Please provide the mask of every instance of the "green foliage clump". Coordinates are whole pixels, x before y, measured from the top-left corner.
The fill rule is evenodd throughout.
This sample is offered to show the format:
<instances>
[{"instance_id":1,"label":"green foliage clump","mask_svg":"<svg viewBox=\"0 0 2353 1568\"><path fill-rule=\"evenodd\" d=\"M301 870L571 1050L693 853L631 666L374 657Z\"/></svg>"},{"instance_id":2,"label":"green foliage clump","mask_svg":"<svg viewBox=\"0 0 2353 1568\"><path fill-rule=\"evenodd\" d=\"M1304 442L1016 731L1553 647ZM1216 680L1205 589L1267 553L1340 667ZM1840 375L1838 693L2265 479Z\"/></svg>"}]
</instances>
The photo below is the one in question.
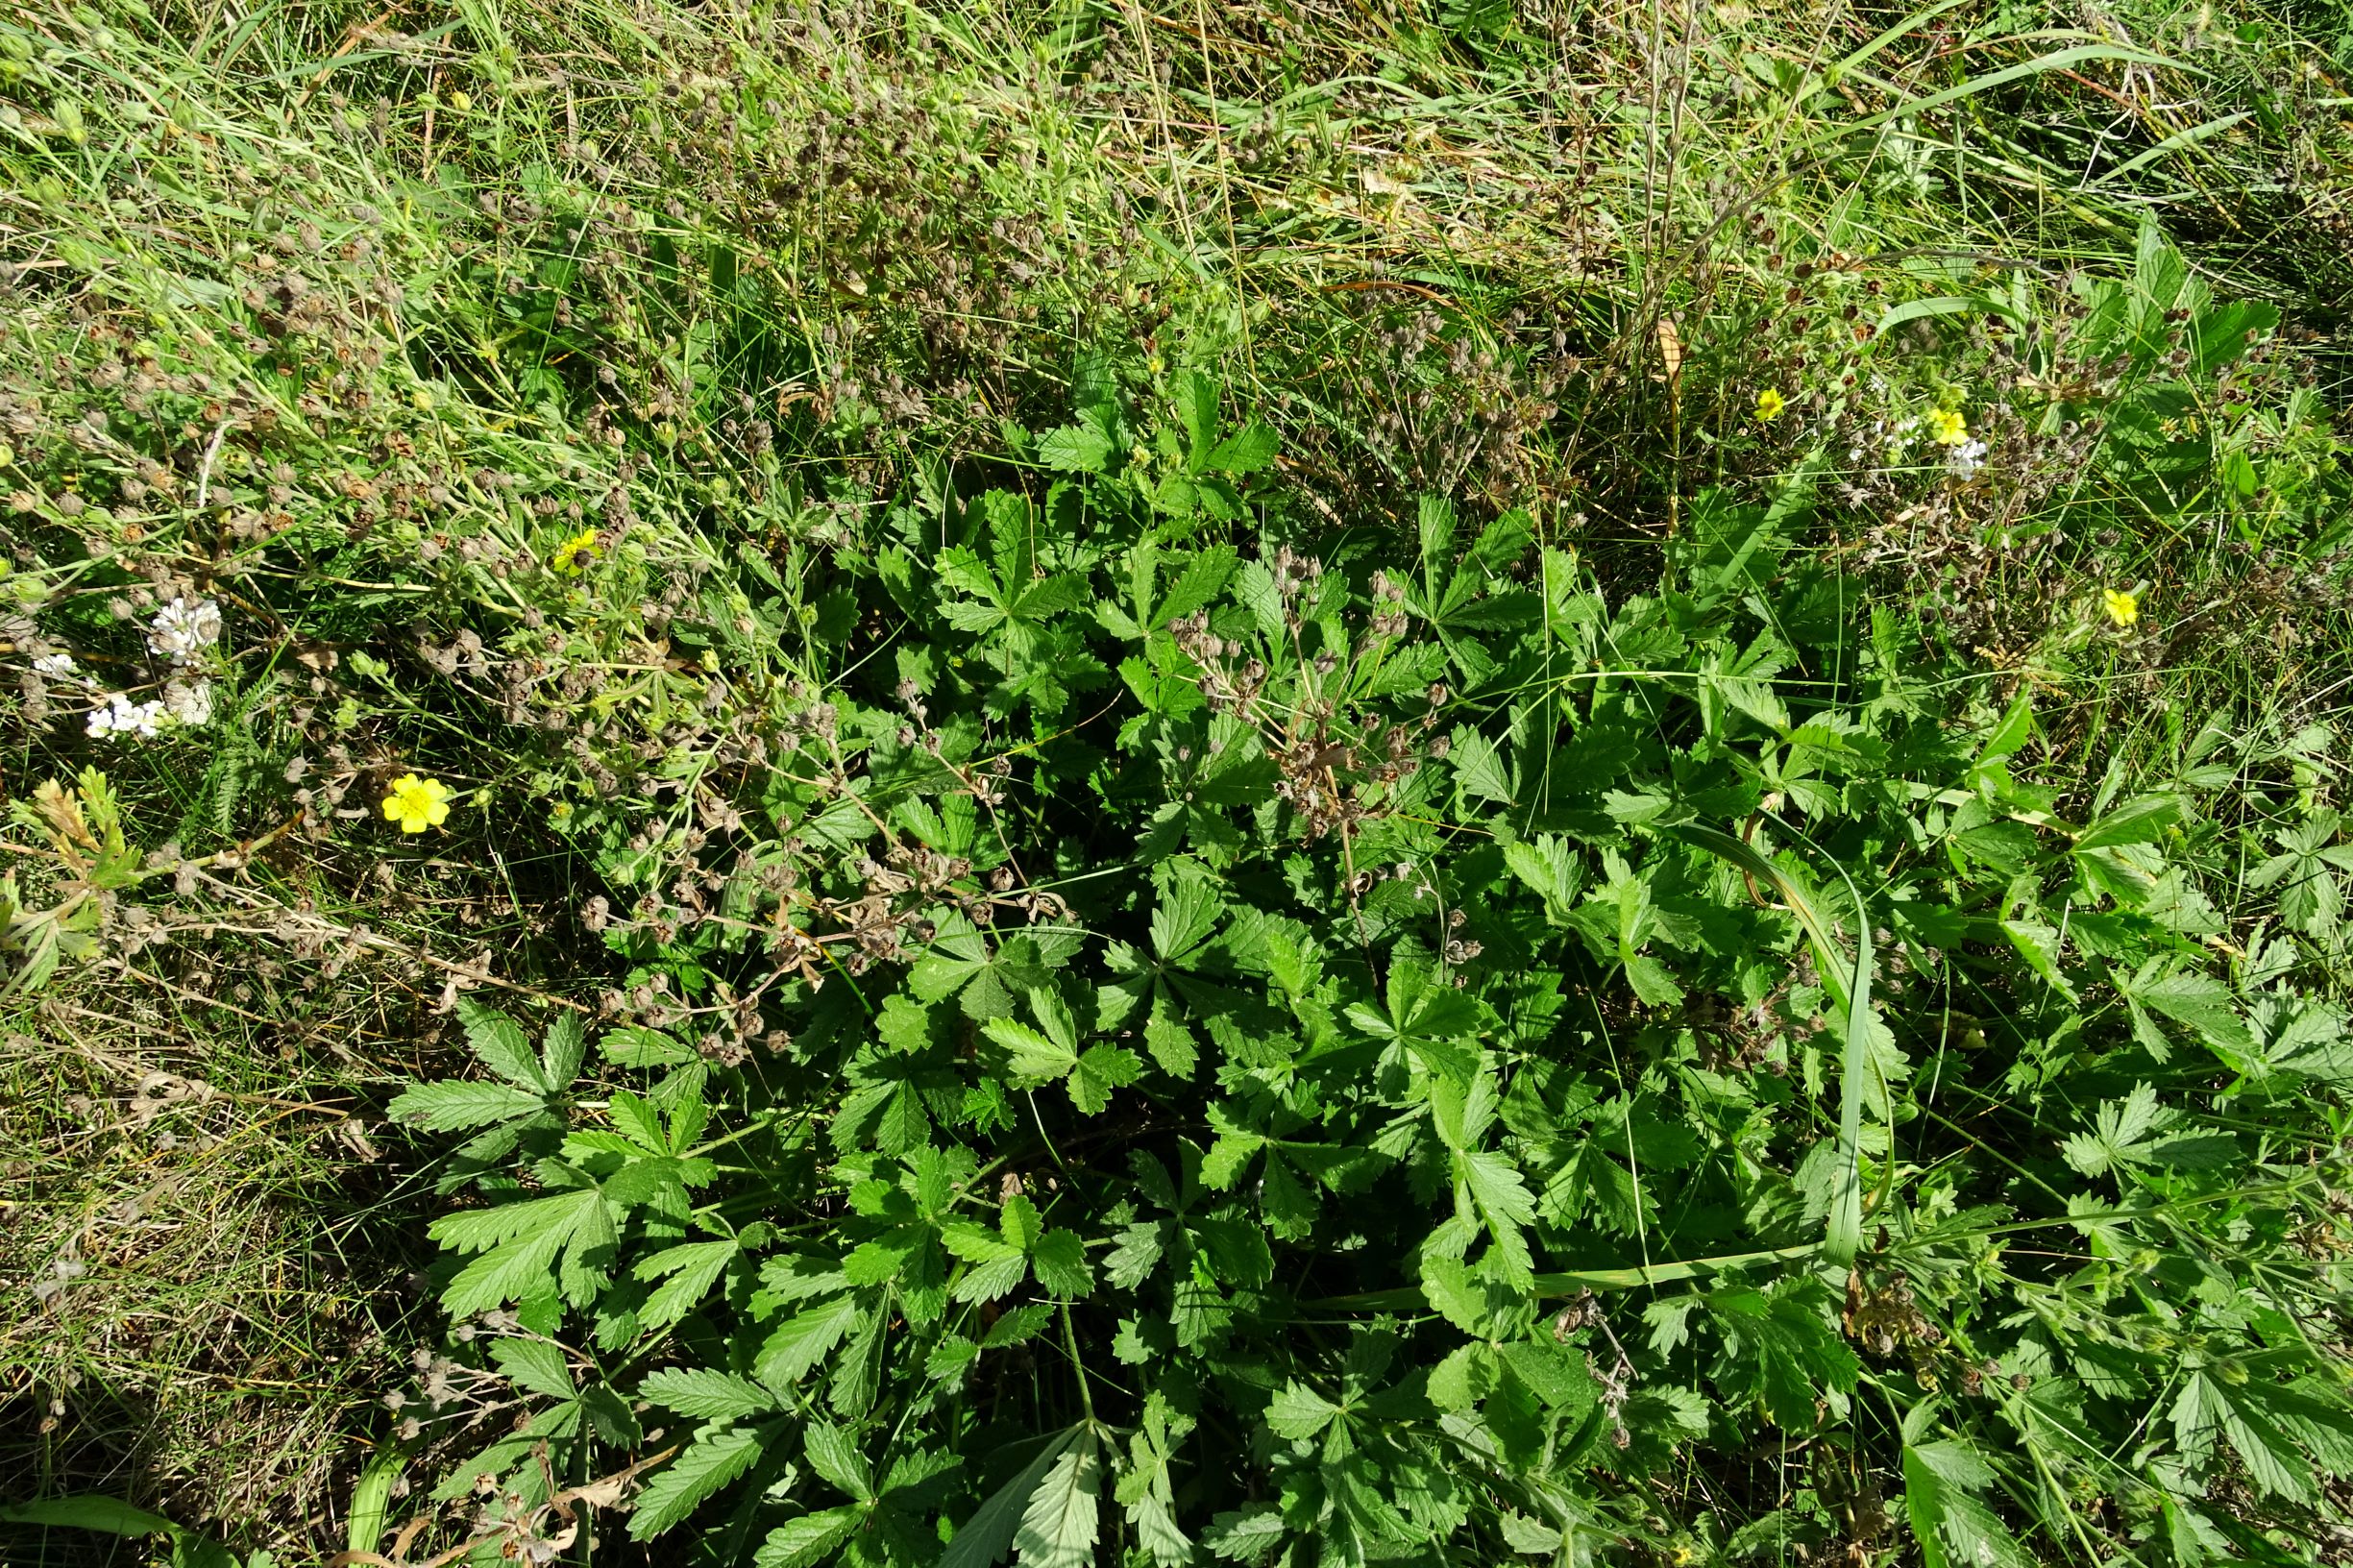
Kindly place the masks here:
<instances>
[{"instance_id":1,"label":"green foliage clump","mask_svg":"<svg viewBox=\"0 0 2353 1568\"><path fill-rule=\"evenodd\" d=\"M2309 340L2329 328L2331 214L2303 192L2343 135L2313 50L2182 16L2143 31L2228 70L1990 4L1838 16L1794 55L1782 17L1724 4L1679 52L1641 15L1525 7L1217 8L1189 23L1104 6L466 7L431 24L337 5L191 11L122 1L0 20L0 713L14 768L0 922L11 1028L122 1011L198 1052L251 1025L248 1071L142 1082L129 1135L181 1103L219 1191L240 1113L330 1115L353 1161L429 1164L395 1199L435 1245L413 1391L333 1410L357 1552L744 1563L1922 1562L2313 1560L2347 1525L2344 893L2345 465ZM113 1197L12 1237L51 1347L0 1386L71 1389L50 1327L159 1262L87 1220ZM2269 170L2265 247L2213 238L2217 191ZM151 1530L154 1513L100 1503L12 1522ZM399 1359L338 1327L344 1379Z\"/></svg>"},{"instance_id":2,"label":"green foliage clump","mask_svg":"<svg viewBox=\"0 0 2353 1568\"><path fill-rule=\"evenodd\" d=\"M658 1018L595 1034L566 1014L535 1051L506 1014L460 1003L485 1078L413 1087L394 1115L449 1133L486 1201L439 1219L444 1304L535 1414L448 1471L446 1500L493 1482L490 1519L527 1534L557 1481L661 1450L627 1529L646 1539L698 1520L707 1551L768 1562L1430 1561L1869 1543L1898 1497L1927 1559L2032 1561L2095 1494L2186 1562L2245 1550L2267 1525L2320 1520L2353 1446L2332 1356L2299 1328L2300 1237L2328 1202L2329 1139L2261 1116L2280 1097L2334 1093L2353 1070L2343 1021L2286 933L2232 948L2198 871L2234 742L2199 731L2170 787L2129 793L2119 771L2074 812L2026 769L2035 704L1935 677L1902 625L1790 545L1808 505L1702 496L1655 590L1615 597L1515 512L1470 531L1431 500L1402 571L1385 541L1300 529L1267 478L1274 441L1187 372L1164 407L1106 399L1021 446L1039 480L903 506L870 559L836 558L816 593L851 627L817 712L735 791L697 784L698 828L658 847L613 838L605 874L647 894L603 929ZM1668 1526L1654 1495L1698 1471L1723 1501ZM750 996L784 1023L753 1041L708 1025Z\"/></svg>"}]
</instances>

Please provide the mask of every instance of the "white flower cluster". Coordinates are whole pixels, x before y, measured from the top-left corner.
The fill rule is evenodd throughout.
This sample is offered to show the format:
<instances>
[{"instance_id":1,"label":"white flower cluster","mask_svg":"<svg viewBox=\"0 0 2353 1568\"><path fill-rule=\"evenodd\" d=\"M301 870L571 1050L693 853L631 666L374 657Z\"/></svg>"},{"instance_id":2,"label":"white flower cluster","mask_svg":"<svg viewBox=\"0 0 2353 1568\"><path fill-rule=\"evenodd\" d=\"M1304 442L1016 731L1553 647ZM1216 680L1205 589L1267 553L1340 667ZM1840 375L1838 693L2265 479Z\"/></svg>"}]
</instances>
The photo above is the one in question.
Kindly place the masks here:
<instances>
[{"instance_id":1,"label":"white flower cluster","mask_svg":"<svg viewBox=\"0 0 2353 1568\"><path fill-rule=\"evenodd\" d=\"M190 669L212 649L224 631L220 607L215 600L176 597L156 612L148 629L147 644L152 652L169 659L175 668L159 698L135 702L126 692L103 693L85 722L90 737L122 736L155 737L165 726L201 726L212 720L215 704L212 681L194 674ZM44 678L94 685L70 653L61 651L38 655L30 662L32 671Z\"/></svg>"},{"instance_id":2,"label":"white flower cluster","mask_svg":"<svg viewBox=\"0 0 2353 1568\"><path fill-rule=\"evenodd\" d=\"M200 726L209 722L214 712L213 688L209 681L174 679L166 683L162 698L135 702L125 693L107 694L86 719L86 732L93 737L112 735L152 738L166 726Z\"/></svg>"},{"instance_id":3,"label":"white flower cluster","mask_svg":"<svg viewBox=\"0 0 2353 1568\"><path fill-rule=\"evenodd\" d=\"M224 625L220 610L216 601L175 597L154 616L147 641L151 650L184 666L210 649L220 636Z\"/></svg>"},{"instance_id":4,"label":"white flower cluster","mask_svg":"<svg viewBox=\"0 0 2353 1568\"><path fill-rule=\"evenodd\" d=\"M200 726L208 723L213 714L213 696L211 682L199 679L192 681L172 680L166 684L163 700L166 709L175 720L186 726Z\"/></svg>"},{"instance_id":5,"label":"white flower cluster","mask_svg":"<svg viewBox=\"0 0 2353 1568\"><path fill-rule=\"evenodd\" d=\"M1953 448L1948 459L1948 468L1955 478L1965 481L1973 478L1981 467L1989 450L1987 443L1978 439L1971 439Z\"/></svg>"},{"instance_id":6,"label":"white flower cluster","mask_svg":"<svg viewBox=\"0 0 2353 1568\"><path fill-rule=\"evenodd\" d=\"M1890 461L1900 458L1905 449L1918 440L1924 421L1917 415L1905 417L1892 424L1884 418L1874 422L1870 438L1864 443L1852 446L1849 453L1850 461L1861 461L1872 444L1882 445Z\"/></svg>"},{"instance_id":7,"label":"white flower cluster","mask_svg":"<svg viewBox=\"0 0 2353 1568\"><path fill-rule=\"evenodd\" d=\"M89 736L134 736L151 739L166 726L200 726L208 723L214 714L213 683L191 674L189 669L213 648L224 631L220 606L214 600L175 597L154 614L146 641L151 652L169 659L177 669L159 698L137 702L122 692L104 694L85 723ZM36 659L32 667L41 674L55 678L86 679L69 654L60 652Z\"/></svg>"},{"instance_id":8,"label":"white flower cluster","mask_svg":"<svg viewBox=\"0 0 2353 1568\"><path fill-rule=\"evenodd\" d=\"M92 737L136 734L143 738L155 737L165 712L165 703L159 699L133 703L126 694L116 693L108 696L87 717L86 731Z\"/></svg>"}]
</instances>

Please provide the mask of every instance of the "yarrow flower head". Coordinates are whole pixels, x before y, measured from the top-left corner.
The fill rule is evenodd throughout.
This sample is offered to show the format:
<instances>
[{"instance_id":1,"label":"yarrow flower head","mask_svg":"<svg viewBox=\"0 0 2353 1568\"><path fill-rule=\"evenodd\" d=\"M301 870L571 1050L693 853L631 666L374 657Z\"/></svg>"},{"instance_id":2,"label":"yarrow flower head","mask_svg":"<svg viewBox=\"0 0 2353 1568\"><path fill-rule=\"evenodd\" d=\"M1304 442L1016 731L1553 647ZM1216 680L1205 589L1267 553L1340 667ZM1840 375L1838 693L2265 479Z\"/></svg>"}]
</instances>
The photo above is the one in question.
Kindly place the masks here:
<instances>
[{"instance_id":1,"label":"yarrow flower head","mask_svg":"<svg viewBox=\"0 0 2353 1568\"><path fill-rule=\"evenodd\" d=\"M1960 447L1970 440L1966 420L1960 413L1953 410L1939 409L1929 412L1927 419L1931 438L1938 444L1949 447Z\"/></svg>"},{"instance_id":2,"label":"yarrow flower head","mask_svg":"<svg viewBox=\"0 0 2353 1568\"><path fill-rule=\"evenodd\" d=\"M1987 443L1981 440L1972 439L1952 448L1948 460L1949 471L1957 478L1965 481L1974 477L1981 467L1989 450Z\"/></svg>"},{"instance_id":3,"label":"yarrow flower head","mask_svg":"<svg viewBox=\"0 0 2353 1568\"><path fill-rule=\"evenodd\" d=\"M584 570L586 564L599 558L599 529L591 528L564 540L555 550L551 559L551 568L560 574L577 575Z\"/></svg>"},{"instance_id":4,"label":"yarrow flower head","mask_svg":"<svg viewBox=\"0 0 2353 1568\"><path fill-rule=\"evenodd\" d=\"M2133 591L2109 588L2102 591L2103 608L2112 622L2120 628L2129 628L2136 624L2139 613L2138 595Z\"/></svg>"},{"instance_id":5,"label":"yarrow flower head","mask_svg":"<svg viewBox=\"0 0 2353 1568\"><path fill-rule=\"evenodd\" d=\"M53 679L73 677L79 673L70 653L59 652L38 656L33 660L31 667L36 674Z\"/></svg>"},{"instance_id":6,"label":"yarrow flower head","mask_svg":"<svg viewBox=\"0 0 2353 1568\"><path fill-rule=\"evenodd\" d=\"M213 690L210 681L199 679L192 681L172 680L166 684L162 700L165 708L179 723L192 727L201 726L208 723L213 713Z\"/></svg>"},{"instance_id":7,"label":"yarrow flower head","mask_svg":"<svg viewBox=\"0 0 2353 1568\"><path fill-rule=\"evenodd\" d=\"M1763 421L1771 421L1778 417L1786 407L1785 398L1777 390L1770 387L1758 392L1755 411L1757 418Z\"/></svg>"},{"instance_id":8,"label":"yarrow flower head","mask_svg":"<svg viewBox=\"0 0 2353 1568\"><path fill-rule=\"evenodd\" d=\"M211 648L221 635L223 623L219 605L213 600L176 597L159 610L153 620L147 641L151 651L184 665Z\"/></svg>"},{"instance_id":9,"label":"yarrow flower head","mask_svg":"<svg viewBox=\"0 0 2353 1568\"><path fill-rule=\"evenodd\" d=\"M108 694L88 716L86 726L87 734L94 738L110 734L125 735L135 734L143 738L157 736L165 706L159 699L135 703L124 694Z\"/></svg>"},{"instance_id":10,"label":"yarrow flower head","mask_svg":"<svg viewBox=\"0 0 2353 1568\"><path fill-rule=\"evenodd\" d=\"M440 781L408 773L395 780L381 803L385 818L398 825L404 834L421 834L429 826L441 826L449 819L451 793Z\"/></svg>"}]
</instances>

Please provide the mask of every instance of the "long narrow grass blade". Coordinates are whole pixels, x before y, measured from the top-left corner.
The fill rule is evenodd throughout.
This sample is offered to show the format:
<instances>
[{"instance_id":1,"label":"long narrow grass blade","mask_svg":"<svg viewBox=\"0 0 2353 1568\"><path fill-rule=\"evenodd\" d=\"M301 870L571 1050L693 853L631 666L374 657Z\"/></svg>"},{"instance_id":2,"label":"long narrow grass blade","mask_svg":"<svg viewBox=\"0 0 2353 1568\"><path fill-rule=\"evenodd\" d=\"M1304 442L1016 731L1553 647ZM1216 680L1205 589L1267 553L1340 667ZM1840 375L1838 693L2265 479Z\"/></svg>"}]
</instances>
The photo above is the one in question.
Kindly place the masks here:
<instances>
[{"instance_id":1,"label":"long narrow grass blade","mask_svg":"<svg viewBox=\"0 0 2353 1568\"><path fill-rule=\"evenodd\" d=\"M2177 70L2187 68L2166 57L2112 44L2086 44L2052 52L1981 77L1974 77L1937 92L1905 102L1859 120L1837 122L1826 128L1842 135L1869 129L1905 118L2033 76L2092 61L2106 60Z\"/></svg>"},{"instance_id":2,"label":"long narrow grass blade","mask_svg":"<svg viewBox=\"0 0 2353 1568\"><path fill-rule=\"evenodd\" d=\"M2169 136L2131 159L2082 185L2079 193L2088 193L2123 179L2169 154L2190 147L2253 117L2252 111L2241 111L2216 118L2189 128Z\"/></svg>"},{"instance_id":3,"label":"long narrow grass blade","mask_svg":"<svg viewBox=\"0 0 2353 1568\"><path fill-rule=\"evenodd\" d=\"M1692 1260L1613 1268L1546 1272L1533 1275L1533 1294L1539 1299L1556 1299L1575 1295L1584 1290L1620 1290L1710 1278L1767 1263L1797 1262L1816 1252L1816 1246L1808 1244ZM1301 1302L1302 1309L1339 1311L1394 1311L1423 1307L1426 1299L1420 1286L1406 1286Z\"/></svg>"},{"instance_id":4,"label":"long narrow grass blade","mask_svg":"<svg viewBox=\"0 0 2353 1568\"><path fill-rule=\"evenodd\" d=\"M374 1553L384 1529L393 1487L404 1462L404 1455L386 1445L364 1469L354 1488L348 1516L347 1546L351 1551Z\"/></svg>"}]
</instances>

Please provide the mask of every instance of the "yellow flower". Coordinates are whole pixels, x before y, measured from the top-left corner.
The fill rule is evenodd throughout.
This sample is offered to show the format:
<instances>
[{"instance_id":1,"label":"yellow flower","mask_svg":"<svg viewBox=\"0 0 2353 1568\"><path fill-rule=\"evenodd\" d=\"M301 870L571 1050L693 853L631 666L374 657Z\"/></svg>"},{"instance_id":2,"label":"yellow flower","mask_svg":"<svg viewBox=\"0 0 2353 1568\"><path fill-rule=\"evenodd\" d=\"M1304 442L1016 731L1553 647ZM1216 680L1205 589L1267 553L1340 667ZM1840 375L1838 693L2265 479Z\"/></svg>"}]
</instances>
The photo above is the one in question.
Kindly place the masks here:
<instances>
[{"instance_id":1,"label":"yellow flower","mask_svg":"<svg viewBox=\"0 0 2353 1568\"><path fill-rule=\"evenodd\" d=\"M422 833L427 827L443 825L449 818L451 792L439 781L408 773L395 780L381 804L386 820L397 823L404 834Z\"/></svg>"},{"instance_id":2,"label":"yellow flower","mask_svg":"<svg viewBox=\"0 0 2353 1568\"><path fill-rule=\"evenodd\" d=\"M1939 409L1931 411L1927 417L1931 438L1938 444L1949 447L1960 447L1970 438L1965 419L1958 411Z\"/></svg>"},{"instance_id":3,"label":"yellow flower","mask_svg":"<svg viewBox=\"0 0 2353 1568\"><path fill-rule=\"evenodd\" d=\"M1783 396L1776 389L1768 388L1759 392L1756 404L1756 416L1762 421L1771 421L1782 413L1786 405Z\"/></svg>"},{"instance_id":4,"label":"yellow flower","mask_svg":"<svg viewBox=\"0 0 2353 1568\"><path fill-rule=\"evenodd\" d=\"M577 575L584 570L583 556L592 561L599 557L599 529L589 528L563 541L551 555L551 565L559 573Z\"/></svg>"},{"instance_id":5,"label":"yellow flower","mask_svg":"<svg viewBox=\"0 0 2353 1568\"><path fill-rule=\"evenodd\" d=\"M2137 594L2131 590L2103 589L2103 608L2113 623L2120 627L2129 628L2136 624L2139 611Z\"/></svg>"}]
</instances>

